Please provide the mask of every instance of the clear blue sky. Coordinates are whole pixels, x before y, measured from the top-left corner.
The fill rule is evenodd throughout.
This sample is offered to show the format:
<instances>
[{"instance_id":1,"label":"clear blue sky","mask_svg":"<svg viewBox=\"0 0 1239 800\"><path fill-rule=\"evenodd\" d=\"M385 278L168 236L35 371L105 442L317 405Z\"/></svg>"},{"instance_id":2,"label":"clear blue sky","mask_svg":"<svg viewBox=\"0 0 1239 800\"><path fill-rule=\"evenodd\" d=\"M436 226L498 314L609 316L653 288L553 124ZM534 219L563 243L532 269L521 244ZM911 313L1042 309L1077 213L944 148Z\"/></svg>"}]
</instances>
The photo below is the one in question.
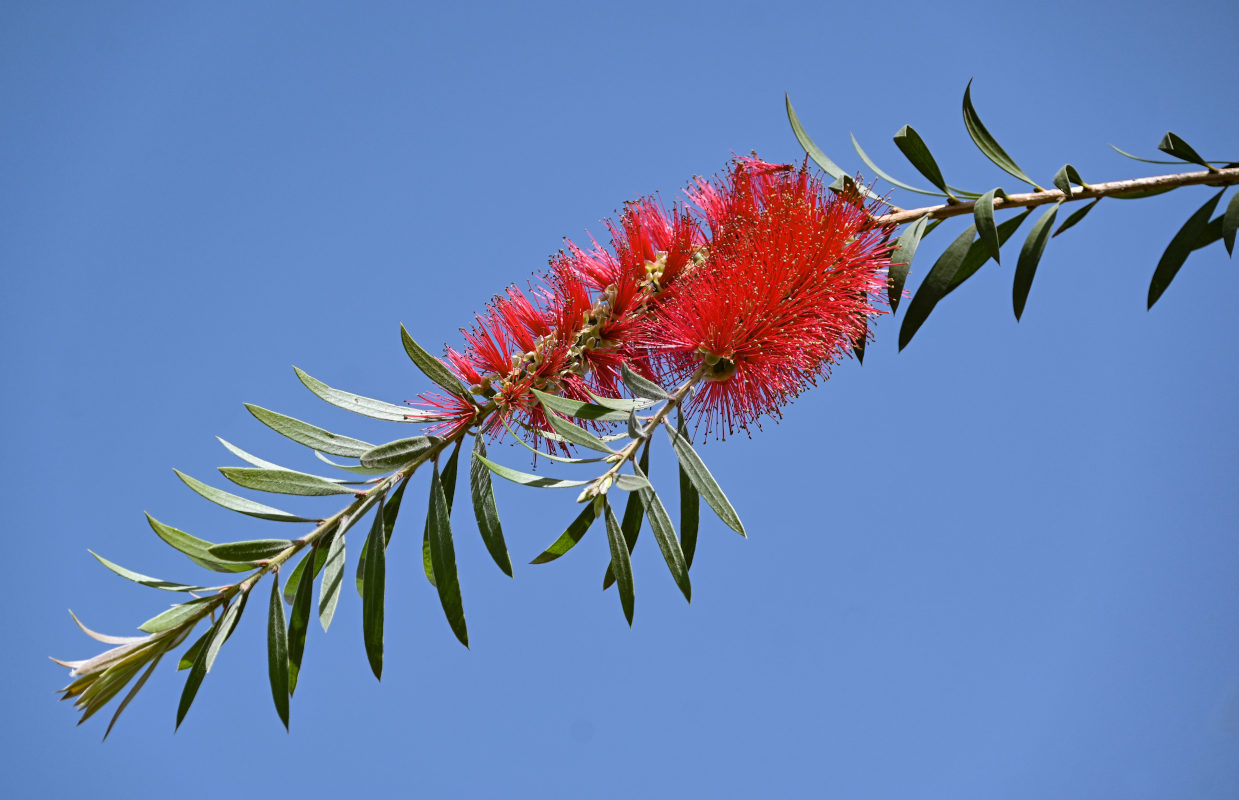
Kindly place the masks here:
<instances>
[{"instance_id":1,"label":"clear blue sky","mask_svg":"<svg viewBox=\"0 0 1239 800\"><path fill-rule=\"evenodd\" d=\"M819 144L851 170L850 131L880 163L911 180L889 138L912 122L956 183L981 190L1015 183L985 163L965 136L958 106L968 78L984 121L1028 172L1045 181L1067 160L1093 182L1158 172L1112 153L1106 142L1146 155L1172 129L1209 157L1239 159L1239 53L1218 35L1239 29L1234 3L840 4L770 0L760 3L493 4L9 3L0 14L0 259L5 275L3 333L7 593L1 681L0 786L9 797L262 794L312 797L360 792L431 797L812 796L871 798L1227 798L1239 796L1239 459L1238 266L1218 245L1196 254L1154 311L1144 311L1147 283L1164 245L1209 192L1200 188L1137 203L1104 202L1085 224L1050 243L1021 324L1009 309L1015 249L941 304L909 348L897 354L895 324L880 323L864 367L848 364L758 435L700 448L749 526L748 542L706 518L688 607L647 539L636 549L637 625L629 631L613 592L599 592L607 545L597 530L559 563L526 565L576 513L570 496L499 486L499 502L517 571L510 581L491 564L467 515L456 526L471 652L456 644L417 561L425 481L414 482L389 557L386 673L380 685L365 665L356 594L347 593L330 634L312 630L288 736L270 706L261 614L252 609L221 656L179 734L171 730L182 677L163 666L103 746L103 718L76 729L72 709L53 700L66 675L45 657L80 658L94 651L64 612L70 606L93 628L125 634L170 598L107 574L85 548L149 574L194 582L204 576L152 536L141 512L215 540L277 536L278 526L237 517L191 495L170 468L206 479L231 460L216 434L280 463L313 464L251 418L240 403L253 402L374 442L407 434L326 406L299 387L290 364L360 393L400 402L428 388L401 351L397 323L438 351L494 292L537 271L566 235L580 238L627 200L654 191L671 200L692 175L717 172L734 151L790 161L801 157L782 112L787 90ZM927 239L913 285L949 238ZM672 478L671 453L656 451L652 479ZM508 464L527 465L522 450L494 448Z\"/></svg>"}]
</instances>

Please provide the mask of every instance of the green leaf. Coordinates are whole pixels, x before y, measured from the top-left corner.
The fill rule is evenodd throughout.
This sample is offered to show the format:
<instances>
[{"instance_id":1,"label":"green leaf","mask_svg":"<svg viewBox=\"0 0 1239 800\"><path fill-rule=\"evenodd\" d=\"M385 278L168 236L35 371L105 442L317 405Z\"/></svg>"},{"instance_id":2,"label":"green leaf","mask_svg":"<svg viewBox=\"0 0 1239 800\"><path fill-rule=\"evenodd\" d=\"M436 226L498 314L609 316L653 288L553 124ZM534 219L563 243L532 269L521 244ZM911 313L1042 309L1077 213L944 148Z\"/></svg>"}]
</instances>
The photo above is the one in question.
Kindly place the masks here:
<instances>
[{"instance_id":1,"label":"green leaf","mask_svg":"<svg viewBox=\"0 0 1239 800\"><path fill-rule=\"evenodd\" d=\"M270 558L282 552L293 545L293 541L286 539L261 539L219 544L212 547L208 550L208 554L222 561L241 562L247 562L251 563Z\"/></svg>"},{"instance_id":2,"label":"green leaf","mask_svg":"<svg viewBox=\"0 0 1239 800\"><path fill-rule=\"evenodd\" d=\"M408 484L407 476L385 502L383 511L385 536L385 546L391 539L405 488ZM368 546L368 540L363 546L356 573L356 585L359 596L364 597L364 586L365 564L367 556Z\"/></svg>"},{"instance_id":3,"label":"green leaf","mask_svg":"<svg viewBox=\"0 0 1239 800\"><path fill-rule=\"evenodd\" d=\"M430 542L436 586L445 615L455 635L464 646L468 647L468 636L459 585L446 496L436 463L432 476L429 509Z\"/></svg>"},{"instance_id":4,"label":"green leaf","mask_svg":"<svg viewBox=\"0 0 1239 800\"><path fill-rule=\"evenodd\" d=\"M175 474L191 489L208 500L227 509L258 518L275 521L292 522L312 522L316 520L298 516L210 486L179 471L174 469Z\"/></svg>"},{"instance_id":5,"label":"green leaf","mask_svg":"<svg viewBox=\"0 0 1239 800\"><path fill-rule=\"evenodd\" d=\"M522 485L532 486L538 488L568 488L580 486L592 483L588 480L576 480L558 479L521 472L495 463L485 457L475 453L474 458L486 466L489 470L503 478Z\"/></svg>"},{"instance_id":6,"label":"green leaf","mask_svg":"<svg viewBox=\"0 0 1239 800\"><path fill-rule=\"evenodd\" d=\"M452 511L457 474L457 463L462 441L458 439L450 457L447 461L443 470L441 479L444 489L447 512L449 519ZM437 586L434 574L432 548L430 540L430 521L429 514L424 524L422 548L422 554L424 573L429 583L433 586Z\"/></svg>"},{"instance_id":7,"label":"green leaf","mask_svg":"<svg viewBox=\"0 0 1239 800\"><path fill-rule=\"evenodd\" d=\"M1232 197L1227 207L1223 220L1222 228L1224 244L1228 253L1233 256L1237 232L1239 232L1239 192L1236 192Z\"/></svg>"},{"instance_id":8,"label":"green leaf","mask_svg":"<svg viewBox=\"0 0 1239 800\"><path fill-rule=\"evenodd\" d=\"M609 503L604 497L603 502L608 538L611 554L611 564L614 572L624 614L631 628L633 619L634 599L633 577L630 558L626 541Z\"/></svg>"},{"instance_id":9,"label":"green leaf","mask_svg":"<svg viewBox=\"0 0 1239 800\"><path fill-rule=\"evenodd\" d=\"M1051 236L1051 238L1055 237L1078 223L1100 202L1101 198L1098 198L1078 209L1071 214L1066 219Z\"/></svg>"},{"instance_id":10,"label":"green leaf","mask_svg":"<svg viewBox=\"0 0 1239 800\"><path fill-rule=\"evenodd\" d=\"M300 582L308 564L311 565L310 579L311 583L319 574L326 560L327 549L335 532L335 525L332 530L319 539L311 554L307 557L302 559L292 571L286 582L284 593L284 599L286 603L293 604Z\"/></svg>"},{"instance_id":11,"label":"green leaf","mask_svg":"<svg viewBox=\"0 0 1239 800\"><path fill-rule=\"evenodd\" d=\"M295 691L303 658L312 605L313 576L318 572L314 569L308 577L304 575L307 562L313 563L318 550L322 548L315 547L315 552L306 555L298 566L302 571L302 579L296 585L295 594L290 611L288 626L288 657L289 667L288 691L291 696Z\"/></svg>"},{"instance_id":12,"label":"green leaf","mask_svg":"<svg viewBox=\"0 0 1239 800\"><path fill-rule=\"evenodd\" d=\"M574 400L545 393L535 389L532 392L545 407L571 417L596 421L623 421L627 415L627 409L615 409L592 403Z\"/></svg>"},{"instance_id":13,"label":"green leaf","mask_svg":"<svg viewBox=\"0 0 1239 800\"><path fill-rule=\"evenodd\" d=\"M285 615L280 594L278 576L273 576L269 606L269 614L267 636L269 681L276 710L286 729L289 730L289 675L288 640Z\"/></svg>"},{"instance_id":14,"label":"green leaf","mask_svg":"<svg viewBox=\"0 0 1239 800\"><path fill-rule=\"evenodd\" d=\"M478 528L484 543L493 560L506 575L512 577L513 571L507 546L504 538L491 483L489 470L475 457L470 462L470 493ZM484 436L478 435L475 439L473 453L477 456L485 457L486 451Z\"/></svg>"},{"instance_id":15,"label":"green leaf","mask_svg":"<svg viewBox=\"0 0 1239 800\"><path fill-rule=\"evenodd\" d=\"M1083 181L1075 167L1069 164L1065 164L1055 175L1053 179L1053 184L1069 199L1072 195L1072 189L1071 184L1074 183L1086 189L1090 187Z\"/></svg>"},{"instance_id":16,"label":"green leaf","mask_svg":"<svg viewBox=\"0 0 1239 800\"><path fill-rule=\"evenodd\" d=\"M1202 229L1201 234L1191 245L1193 251L1199 249L1206 247L1211 244L1222 239L1222 234L1223 216L1219 215L1213 219Z\"/></svg>"},{"instance_id":17,"label":"green leaf","mask_svg":"<svg viewBox=\"0 0 1239 800\"><path fill-rule=\"evenodd\" d=\"M208 587L175 583L154 578L140 574L114 563L92 551L88 550L102 565L120 576L137 583L153 588L176 592L197 592L214 591L215 587Z\"/></svg>"},{"instance_id":18,"label":"green leaf","mask_svg":"<svg viewBox=\"0 0 1239 800\"><path fill-rule=\"evenodd\" d=\"M122 713L148 680L162 658L163 652L154 657L149 664L146 669L133 685L127 694L118 705L108 725L103 738L107 738Z\"/></svg>"},{"instance_id":19,"label":"green leaf","mask_svg":"<svg viewBox=\"0 0 1239 800\"><path fill-rule=\"evenodd\" d=\"M367 657L375 677L381 679L383 660L385 581L385 553L386 547L384 506L381 499L366 542L366 554L364 583L362 599L363 636Z\"/></svg>"},{"instance_id":20,"label":"green leaf","mask_svg":"<svg viewBox=\"0 0 1239 800\"><path fill-rule=\"evenodd\" d=\"M576 425L559 417L548 407L544 415L554 431L567 442L611 455L614 451L604 443L595 435ZM546 396L542 393L534 390L535 395L539 395L539 400ZM618 414L620 412L608 412Z\"/></svg>"},{"instance_id":21,"label":"green leaf","mask_svg":"<svg viewBox=\"0 0 1239 800\"><path fill-rule=\"evenodd\" d=\"M997 229L994 221L993 200L996 192L1001 192L1001 188L995 188L985 193L974 203L974 217L979 241L983 243L989 255L996 263L1000 263L1000 246Z\"/></svg>"},{"instance_id":22,"label":"green leaf","mask_svg":"<svg viewBox=\"0 0 1239 800\"><path fill-rule=\"evenodd\" d=\"M670 399L670 394L659 385L635 372L628 367L627 363L622 363L621 368L621 377L624 384L634 396L655 401L663 401Z\"/></svg>"},{"instance_id":23,"label":"green leaf","mask_svg":"<svg viewBox=\"0 0 1239 800\"><path fill-rule=\"evenodd\" d=\"M990 252L979 239L971 244L960 265L950 283L944 296L948 295L974 274L990 260ZM999 246L1003 246L1031 213L1032 207L1025 209L1017 215L1006 220L997 226Z\"/></svg>"},{"instance_id":24,"label":"green leaf","mask_svg":"<svg viewBox=\"0 0 1239 800\"><path fill-rule=\"evenodd\" d=\"M209 643L214 641L222 629L222 619L214 624L208 631L204 639L208 644L199 649L192 664L179 700L176 721L176 727L178 730L195 698L199 688L207 673L206 658Z\"/></svg>"},{"instance_id":25,"label":"green leaf","mask_svg":"<svg viewBox=\"0 0 1239 800\"><path fill-rule=\"evenodd\" d=\"M248 597L248 593L243 593L232 602L224 612L220 620L220 628L210 639L204 651L206 672L211 670L220 650L235 628L244 609Z\"/></svg>"},{"instance_id":26,"label":"green leaf","mask_svg":"<svg viewBox=\"0 0 1239 800\"><path fill-rule=\"evenodd\" d=\"M900 329L898 345L900 351L904 349L931 312L936 304L946 293L955 274L972 244L976 229L976 225L970 225L942 253L926 275L910 302Z\"/></svg>"},{"instance_id":27,"label":"green leaf","mask_svg":"<svg viewBox=\"0 0 1239 800\"><path fill-rule=\"evenodd\" d=\"M1145 163L1164 165L1178 165L1178 161L1151 160L1138 157L1117 147L1112 144L1107 145L1121 155L1132 160L1139 161Z\"/></svg>"},{"instance_id":28,"label":"green leaf","mask_svg":"<svg viewBox=\"0 0 1239 800\"><path fill-rule=\"evenodd\" d=\"M240 572L250 570L251 564L225 564L209 557L207 550L215 544L196 537L160 522L147 513L146 519L153 530L163 541L201 566L217 572Z\"/></svg>"},{"instance_id":29,"label":"green leaf","mask_svg":"<svg viewBox=\"0 0 1239 800\"><path fill-rule=\"evenodd\" d=\"M746 536L744 528L737 514L724 493L691 445L686 434L678 433L669 426L666 426L674 450L681 466L696 489L723 522L742 536Z\"/></svg>"},{"instance_id":30,"label":"green leaf","mask_svg":"<svg viewBox=\"0 0 1239 800\"><path fill-rule=\"evenodd\" d=\"M1014 277L1013 290L1013 308L1017 321L1021 318L1036 270L1050 235L1050 231L1061 203L1060 201L1049 208L1033 226L1021 250Z\"/></svg>"},{"instance_id":31,"label":"green leaf","mask_svg":"<svg viewBox=\"0 0 1239 800\"><path fill-rule=\"evenodd\" d=\"M372 448L360 456L362 466L373 469L389 471L403 467L426 453L442 441L439 437L427 436L419 436L394 441Z\"/></svg>"},{"instance_id":32,"label":"green leaf","mask_svg":"<svg viewBox=\"0 0 1239 800\"><path fill-rule=\"evenodd\" d=\"M860 317L860 324L862 328L862 332L851 340L854 354L859 364L863 364L863 360L868 337L868 317L862 314Z\"/></svg>"},{"instance_id":33,"label":"green leaf","mask_svg":"<svg viewBox=\"0 0 1239 800\"><path fill-rule=\"evenodd\" d=\"M621 419L625 419L628 412L633 412L648 409L659 401L642 398L611 398L600 396L586 389L597 405L609 410L623 412Z\"/></svg>"},{"instance_id":34,"label":"green leaf","mask_svg":"<svg viewBox=\"0 0 1239 800\"><path fill-rule=\"evenodd\" d=\"M407 354L417 367L432 381L450 393L462 398L470 399L470 394L468 390L446 365L419 346L409 334L403 325L401 325L401 335L403 344Z\"/></svg>"},{"instance_id":35,"label":"green leaf","mask_svg":"<svg viewBox=\"0 0 1239 800\"><path fill-rule=\"evenodd\" d=\"M685 557L686 568L690 568L693 560L697 543L699 524L699 495L682 465L679 469L680 503L681 523L680 527L681 547Z\"/></svg>"},{"instance_id":36,"label":"green leaf","mask_svg":"<svg viewBox=\"0 0 1239 800\"><path fill-rule=\"evenodd\" d=\"M688 564L666 509L655 491L650 487L639 492L644 500L651 529L674 580L687 600L691 602L691 586L688 574Z\"/></svg>"},{"instance_id":37,"label":"green leaf","mask_svg":"<svg viewBox=\"0 0 1239 800\"><path fill-rule=\"evenodd\" d=\"M252 468L222 467L218 470L230 480L244 487L266 492L305 496L319 496L345 494L354 494L355 490L319 476L287 470L275 470Z\"/></svg>"},{"instance_id":38,"label":"green leaf","mask_svg":"<svg viewBox=\"0 0 1239 800\"><path fill-rule=\"evenodd\" d=\"M809 156L822 170L835 179L850 177L822 151L818 147L808 135L798 118L791 103L789 95L785 94L785 103L787 115L794 134L800 144ZM864 187L858 187L867 197L878 199L876 194Z\"/></svg>"},{"instance_id":39,"label":"green leaf","mask_svg":"<svg viewBox=\"0 0 1239 800\"><path fill-rule=\"evenodd\" d=\"M192 619L203 615L205 606L212 604L217 601L215 596L195 598L173 606L138 626L139 630L148 633L158 633L173 629Z\"/></svg>"},{"instance_id":40,"label":"green leaf","mask_svg":"<svg viewBox=\"0 0 1239 800\"><path fill-rule=\"evenodd\" d=\"M297 376L306 387L316 395L330 404L361 415L381 420L401 422L424 422L426 415L409 408L335 389L310 376L302 370L294 366Z\"/></svg>"},{"instance_id":41,"label":"green leaf","mask_svg":"<svg viewBox=\"0 0 1239 800\"><path fill-rule=\"evenodd\" d=\"M194 662L203 648L205 648L212 632L210 629L199 638L185 651L180 660L177 667L178 671L192 667Z\"/></svg>"},{"instance_id":42,"label":"green leaf","mask_svg":"<svg viewBox=\"0 0 1239 800\"><path fill-rule=\"evenodd\" d=\"M955 199L949 190L940 169L928 148L917 132L910 125L906 125L894 135L894 143L915 168L950 200Z\"/></svg>"},{"instance_id":43,"label":"green leaf","mask_svg":"<svg viewBox=\"0 0 1239 800\"><path fill-rule=\"evenodd\" d=\"M503 415L499 414L498 418L508 432L512 435L513 441L541 458L545 458L558 463L570 463L574 464L587 463L595 463L604 460L603 456L587 458L572 458L560 456L552 453L544 452L526 442L522 436L512 429ZM537 437L555 441L565 441L560 436L549 431L540 430L521 424L525 429Z\"/></svg>"},{"instance_id":44,"label":"green leaf","mask_svg":"<svg viewBox=\"0 0 1239 800\"><path fill-rule=\"evenodd\" d=\"M1167 132L1158 146L1159 150L1179 159L1206 167L1211 172L1217 171L1205 160L1189 145L1177 135L1172 132Z\"/></svg>"},{"instance_id":45,"label":"green leaf","mask_svg":"<svg viewBox=\"0 0 1239 800\"><path fill-rule=\"evenodd\" d=\"M614 481L614 487L623 491L635 492L649 487L649 481L639 475L623 474L616 474Z\"/></svg>"},{"instance_id":46,"label":"green leaf","mask_svg":"<svg viewBox=\"0 0 1239 800\"><path fill-rule=\"evenodd\" d=\"M643 495L638 491L633 491L628 497L621 523L621 530L624 536L629 554L634 551L635 545L638 539L645 510ZM607 590L615 581L612 567L609 562L603 578L603 591ZM649 443L647 442L640 459L643 474L648 474L649 456Z\"/></svg>"},{"instance_id":47,"label":"green leaf","mask_svg":"<svg viewBox=\"0 0 1239 800\"><path fill-rule=\"evenodd\" d=\"M945 193L919 189L902 182L892 177L878 167L867 155L854 136L850 134L853 146L864 164L879 178L901 189L919 194L945 198Z\"/></svg>"},{"instance_id":48,"label":"green leaf","mask_svg":"<svg viewBox=\"0 0 1239 800\"><path fill-rule=\"evenodd\" d=\"M906 227L896 241L896 245L891 257L891 265L888 276L888 300L893 314L897 309L900 302L911 263L926 229L929 217L925 214Z\"/></svg>"},{"instance_id":49,"label":"green leaf","mask_svg":"<svg viewBox=\"0 0 1239 800\"><path fill-rule=\"evenodd\" d=\"M217 436L217 440L228 450L242 460L256 467L265 469L282 470L287 469L281 466L265 460L251 454L239 447Z\"/></svg>"},{"instance_id":50,"label":"green leaf","mask_svg":"<svg viewBox=\"0 0 1239 800\"><path fill-rule=\"evenodd\" d=\"M332 433L316 426L259 406L246 403L245 408L261 422L287 438L317 451L338 456L357 457L375 446L362 441Z\"/></svg>"},{"instance_id":51,"label":"green leaf","mask_svg":"<svg viewBox=\"0 0 1239 800\"><path fill-rule=\"evenodd\" d=\"M532 560L530 564L539 564L548 563L559 558L570 550L578 543L594 522L596 515L593 503L587 503L581 512L570 524L563 534L543 552Z\"/></svg>"},{"instance_id":52,"label":"green leaf","mask_svg":"<svg viewBox=\"0 0 1239 800\"><path fill-rule=\"evenodd\" d=\"M1222 189L1194 213L1189 218L1172 239L1159 261L1150 284L1148 295L1148 309L1152 307L1167 289L1193 248L1193 244L1200 238L1210 219L1214 210L1226 189Z\"/></svg>"},{"instance_id":53,"label":"green leaf","mask_svg":"<svg viewBox=\"0 0 1239 800\"><path fill-rule=\"evenodd\" d=\"M328 547L326 559L323 566L323 574L320 587L318 614L321 627L326 632L329 628L338 604L346 559L345 547L346 529L354 522L353 518L341 519L339 526Z\"/></svg>"},{"instance_id":54,"label":"green leaf","mask_svg":"<svg viewBox=\"0 0 1239 800\"><path fill-rule=\"evenodd\" d=\"M360 465L350 465L337 463L327 458L315 450L315 456L321 461L337 469L358 475L367 476L375 476L387 474L391 470L365 467Z\"/></svg>"},{"instance_id":55,"label":"green leaf","mask_svg":"<svg viewBox=\"0 0 1239 800\"><path fill-rule=\"evenodd\" d=\"M1003 170L1014 177L1031 185L1038 191L1043 191L1042 187L1029 178L1010 156L1000 146L982 123L972 103L970 95L971 79L966 88L963 100L963 114L965 126L971 139L986 157Z\"/></svg>"}]
</instances>

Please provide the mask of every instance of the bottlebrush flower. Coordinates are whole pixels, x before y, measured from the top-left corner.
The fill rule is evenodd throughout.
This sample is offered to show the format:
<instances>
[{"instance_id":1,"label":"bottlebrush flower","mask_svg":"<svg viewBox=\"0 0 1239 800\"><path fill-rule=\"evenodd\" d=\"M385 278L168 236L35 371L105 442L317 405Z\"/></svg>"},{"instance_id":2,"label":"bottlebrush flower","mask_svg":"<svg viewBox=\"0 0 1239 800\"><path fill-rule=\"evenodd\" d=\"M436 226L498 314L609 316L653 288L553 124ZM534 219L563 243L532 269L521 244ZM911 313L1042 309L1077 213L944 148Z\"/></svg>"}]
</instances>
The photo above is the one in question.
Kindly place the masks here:
<instances>
[{"instance_id":1,"label":"bottlebrush flower","mask_svg":"<svg viewBox=\"0 0 1239 800\"><path fill-rule=\"evenodd\" d=\"M871 213L856 198L830 194L804 167L798 170L753 159L739 159L725 182L699 182L690 194L710 231L707 257L652 309L646 324L664 383L679 383L704 367L705 379L690 407L704 412L707 431L715 420L729 432L746 427L764 415L778 415L780 408L819 378L828 378L831 365L849 353L853 344L867 336L868 319L882 312L873 303L885 285L890 232L870 225Z\"/></svg>"},{"instance_id":2,"label":"bottlebrush flower","mask_svg":"<svg viewBox=\"0 0 1239 800\"><path fill-rule=\"evenodd\" d=\"M549 428L533 388L587 401L591 392L616 397L621 365L669 384L688 380L703 364L707 372L691 407L707 411L706 430L717 420L729 432L777 411L808 384L828 375L830 366L867 332L867 320L880 312L871 299L884 289L889 231L871 226L870 214L857 199L832 195L807 170L741 157L724 180L698 181L687 193L695 209L666 208L651 198L628 203L618 221L607 222L612 248L582 248L568 241L537 288L527 294L514 287L496 297L470 330L462 330L468 347L462 352L447 348L447 363L483 403L495 403L497 414L477 415L477 407L462 399L422 396L423 404L448 417L434 432L449 436L482 416L484 430L495 435L513 420L536 431Z\"/></svg>"}]
</instances>

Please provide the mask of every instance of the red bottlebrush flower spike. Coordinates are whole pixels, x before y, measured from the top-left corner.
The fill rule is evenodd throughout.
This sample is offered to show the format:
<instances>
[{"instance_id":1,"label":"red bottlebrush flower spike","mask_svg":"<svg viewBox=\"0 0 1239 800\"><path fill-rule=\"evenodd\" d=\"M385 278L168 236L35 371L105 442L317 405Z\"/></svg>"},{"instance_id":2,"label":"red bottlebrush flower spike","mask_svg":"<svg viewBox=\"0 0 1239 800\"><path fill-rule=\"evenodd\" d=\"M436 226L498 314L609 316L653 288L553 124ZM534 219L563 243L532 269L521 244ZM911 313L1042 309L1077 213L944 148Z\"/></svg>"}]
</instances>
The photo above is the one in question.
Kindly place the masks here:
<instances>
[{"instance_id":1,"label":"red bottlebrush flower spike","mask_svg":"<svg viewBox=\"0 0 1239 800\"><path fill-rule=\"evenodd\" d=\"M726 181L715 185L700 180L692 195L712 233L707 258L680 281L673 292L652 310L647 324L664 382L680 382L704 367L705 379L691 407L706 410L707 430L715 419L729 432L757 421L762 415L778 415L780 408L818 378L828 377L831 365L849 352L854 342L867 336L867 319L881 313L872 300L884 289L889 250L888 232L870 225L870 212L854 200L833 196L803 168L797 171L752 159L740 159Z\"/></svg>"},{"instance_id":2,"label":"red bottlebrush flower spike","mask_svg":"<svg viewBox=\"0 0 1239 800\"><path fill-rule=\"evenodd\" d=\"M448 364L475 394L494 404L498 413L485 416L484 429L493 434L503 431L502 419L542 431L549 427L533 388L587 401L591 392L613 397L619 395L621 365L663 383L680 383L704 368L707 372L691 407L708 410L707 430L717 419L729 432L771 414L828 370L867 330L868 318L880 313L870 298L884 289L888 231L870 226L870 211L854 200L833 196L805 170L740 157L726 179L712 182L699 179L687 194L698 210L667 209L649 197L626 205L618 221L608 222L611 250L594 243L588 250L568 241L538 289L527 294L514 287L497 297L464 335L469 347L462 353L447 349ZM433 429L446 435L472 423L477 414L466 400L422 396L425 404L450 418Z\"/></svg>"}]
</instances>

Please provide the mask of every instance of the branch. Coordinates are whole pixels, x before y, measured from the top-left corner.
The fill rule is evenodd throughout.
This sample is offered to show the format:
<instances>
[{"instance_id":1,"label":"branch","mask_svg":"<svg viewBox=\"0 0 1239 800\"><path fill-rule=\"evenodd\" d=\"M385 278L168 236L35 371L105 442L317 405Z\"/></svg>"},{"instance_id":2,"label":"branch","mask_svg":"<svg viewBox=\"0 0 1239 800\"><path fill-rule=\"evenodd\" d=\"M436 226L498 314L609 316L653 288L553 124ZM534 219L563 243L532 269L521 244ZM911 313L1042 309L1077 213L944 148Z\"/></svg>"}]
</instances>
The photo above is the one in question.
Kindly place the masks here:
<instances>
[{"instance_id":1,"label":"branch","mask_svg":"<svg viewBox=\"0 0 1239 800\"><path fill-rule=\"evenodd\" d=\"M1083 187L1073 187L1069 195L1058 189L1001 196L993 198L993 209L997 211L1006 208L1035 207L1052 203L1130 195L1161 193L1185 186L1197 185L1224 186L1239 184L1239 167L1209 171L1182 173L1093 184ZM874 218L875 223L899 225L908 223L927 215L931 219L943 219L975 213L976 201L956 201L934 206L903 210Z\"/></svg>"}]
</instances>

